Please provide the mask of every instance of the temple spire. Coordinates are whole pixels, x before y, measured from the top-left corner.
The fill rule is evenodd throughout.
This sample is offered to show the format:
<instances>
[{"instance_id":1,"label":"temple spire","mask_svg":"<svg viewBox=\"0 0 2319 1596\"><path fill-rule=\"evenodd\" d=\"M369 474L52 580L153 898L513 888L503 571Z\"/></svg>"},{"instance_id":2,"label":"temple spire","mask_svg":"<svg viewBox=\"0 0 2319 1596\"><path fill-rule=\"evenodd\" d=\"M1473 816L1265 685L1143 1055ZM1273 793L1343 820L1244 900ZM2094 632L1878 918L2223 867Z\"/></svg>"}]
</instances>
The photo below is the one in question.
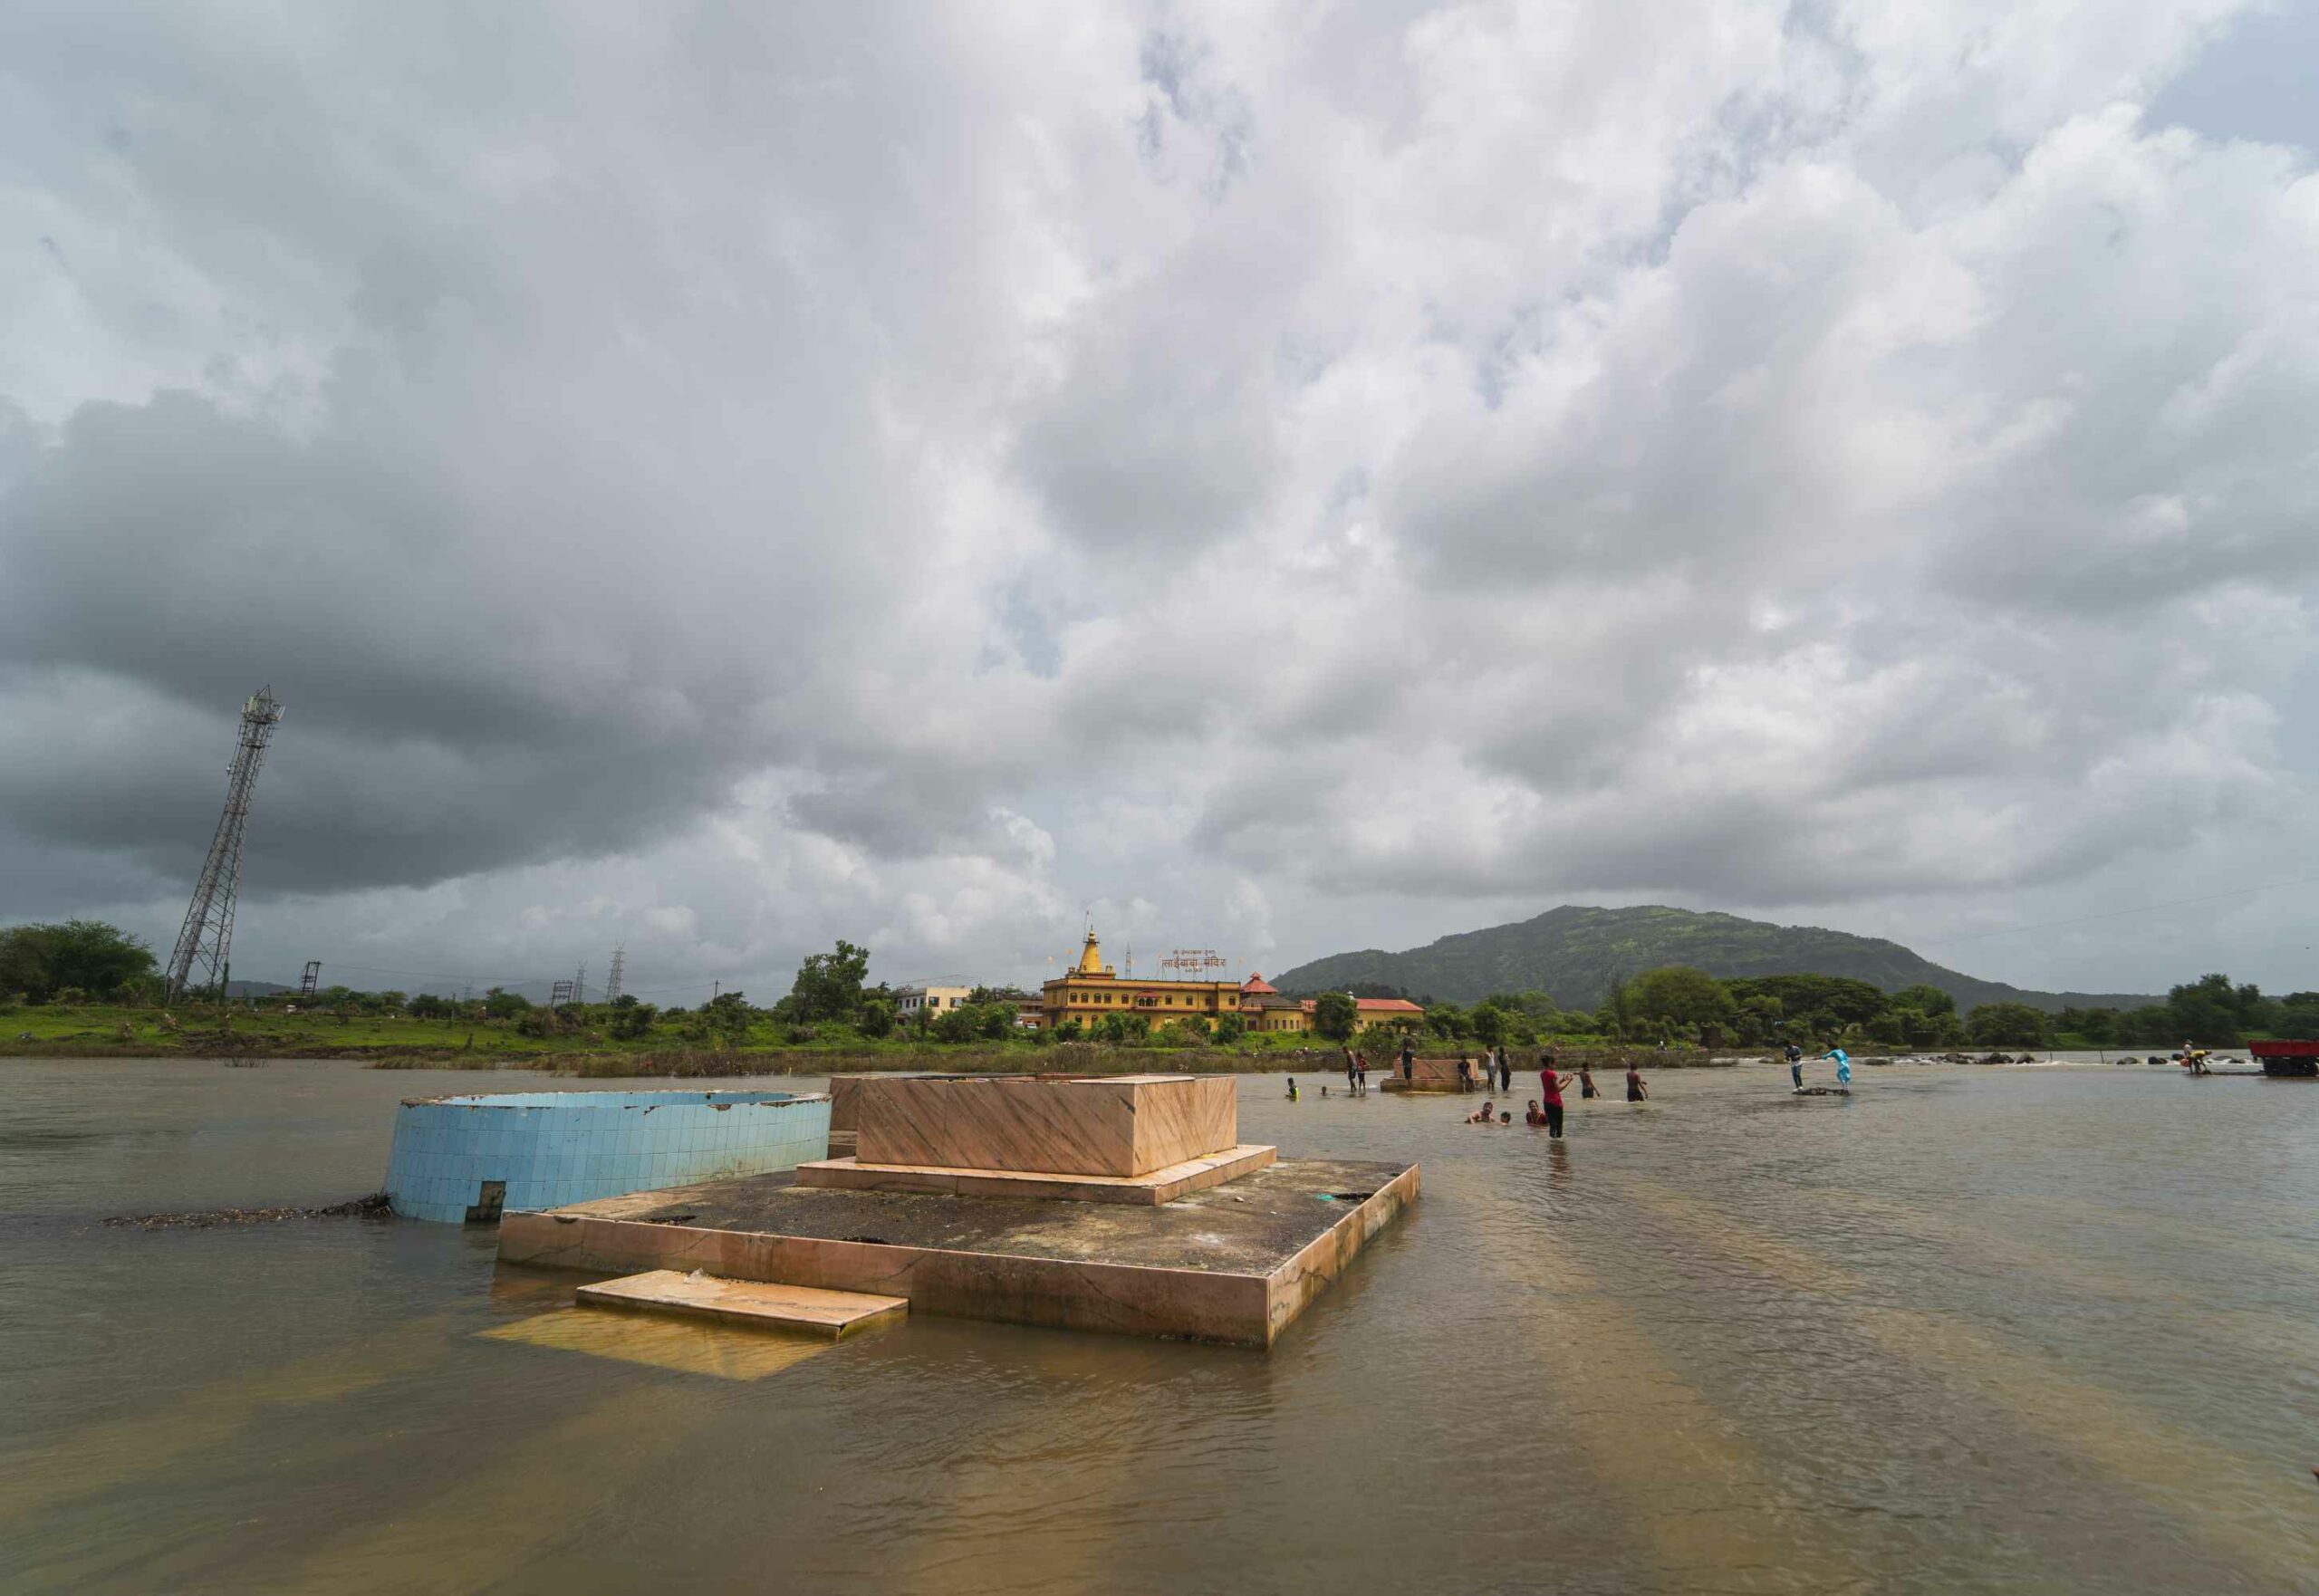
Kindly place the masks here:
<instances>
[{"instance_id":1,"label":"temple spire","mask_svg":"<svg viewBox=\"0 0 2319 1596\"><path fill-rule=\"evenodd\" d=\"M1107 973L1102 964L1096 935L1091 927L1087 934L1083 950L1074 973L1086 976L1100 976Z\"/></svg>"}]
</instances>

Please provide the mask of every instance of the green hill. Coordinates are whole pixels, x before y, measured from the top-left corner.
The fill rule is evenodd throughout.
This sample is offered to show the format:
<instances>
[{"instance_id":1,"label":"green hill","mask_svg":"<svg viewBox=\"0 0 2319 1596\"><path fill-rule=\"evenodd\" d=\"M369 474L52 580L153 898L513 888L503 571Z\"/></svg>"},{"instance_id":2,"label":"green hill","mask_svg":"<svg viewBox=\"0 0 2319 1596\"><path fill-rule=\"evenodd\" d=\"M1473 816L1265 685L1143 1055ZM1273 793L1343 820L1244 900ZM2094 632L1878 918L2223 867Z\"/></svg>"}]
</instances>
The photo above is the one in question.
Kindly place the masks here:
<instances>
[{"instance_id":1,"label":"green hill","mask_svg":"<svg viewBox=\"0 0 2319 1596\"><path fill-rule=\"evenodd\" d=\"M1374 949L1327 956L1272 977L1282 992L1301 994L1360 985L1395 987L1411 995L1467 1004L1493 993L1543 989L1562 1007L1591 1010L1600 1005L1612 982L1665 966L1685 964L1723 978L1805 973L1861 978L1888 992L1922 983L1949 993L1962 1011L1989 1002L2015 1000L2051 1014L2065 1006L2134 1008L2164 999L2133 995L2038 992L1972 977L1931 963L1898 943L1816 928L1780 926L1731 916L1654 906L1618 909L1562 906L1529 920L1443 937L1426 947L1393 953Z\"/></svg>"}]
</instances>

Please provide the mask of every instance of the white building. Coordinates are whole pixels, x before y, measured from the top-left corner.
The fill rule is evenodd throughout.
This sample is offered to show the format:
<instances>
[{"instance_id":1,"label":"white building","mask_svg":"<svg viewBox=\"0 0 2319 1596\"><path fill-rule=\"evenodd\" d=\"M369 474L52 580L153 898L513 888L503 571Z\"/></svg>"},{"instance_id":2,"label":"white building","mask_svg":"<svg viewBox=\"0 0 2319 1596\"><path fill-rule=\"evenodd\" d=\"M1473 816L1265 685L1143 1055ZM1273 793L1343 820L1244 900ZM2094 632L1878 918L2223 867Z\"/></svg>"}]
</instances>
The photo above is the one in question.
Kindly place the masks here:
<instances>
[{"instance_id":1,"label":"white building","mask_svg":"<svg viewBox=\"0 0 2319 1596\"><path fill-rule=\"evenodd\" d=\"M932 985L898 987L895 993L897 1018L907 1020L923 1014L929 1018L935 1014L964 1006L972 989L964 985Z\"/></svg>"}]
</instances>

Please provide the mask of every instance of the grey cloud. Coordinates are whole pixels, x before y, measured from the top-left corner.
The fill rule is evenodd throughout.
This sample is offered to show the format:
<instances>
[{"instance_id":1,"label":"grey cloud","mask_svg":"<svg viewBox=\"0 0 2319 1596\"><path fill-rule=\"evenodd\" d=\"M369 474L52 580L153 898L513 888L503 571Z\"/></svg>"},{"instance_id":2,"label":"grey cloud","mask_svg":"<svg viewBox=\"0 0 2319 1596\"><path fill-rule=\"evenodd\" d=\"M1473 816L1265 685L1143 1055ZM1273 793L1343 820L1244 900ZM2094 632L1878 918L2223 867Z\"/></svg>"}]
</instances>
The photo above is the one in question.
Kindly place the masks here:
<instances>
[{"instance_id":1,"label":"grey cloud","mask_svg":"<svg viewBox=\"0 0 2319 1596\"><path fill-rule=\"evenodd\" d=\"M290 702L251 832L249 955L509 973L596 959L620 936L658 966L763 985L834 935L873 936L891 969L1035 976L1091 900L1152 936L1245 927L1293 960L1349 944L1402 946L1573 894L1790 908L1885 935L1983 925L2016 899L2046 918L2134 882L2256 871L2308 847L2316 389L2309 159L2287 107L2231 121L2210 84L2268 24L2232 27L2230 1L2045 6L1990 31L1972 8L1729 7L1712 27L1666 29L1634 13L1390 4L1293 14L1073 6L1058 13L397 10L256 20L138 6L0 16L0 201L24 280L0 305L0 894L10 913L113 909L163 936L215 814L235 705L266 680Z\"/></svg>"}]
</instances>

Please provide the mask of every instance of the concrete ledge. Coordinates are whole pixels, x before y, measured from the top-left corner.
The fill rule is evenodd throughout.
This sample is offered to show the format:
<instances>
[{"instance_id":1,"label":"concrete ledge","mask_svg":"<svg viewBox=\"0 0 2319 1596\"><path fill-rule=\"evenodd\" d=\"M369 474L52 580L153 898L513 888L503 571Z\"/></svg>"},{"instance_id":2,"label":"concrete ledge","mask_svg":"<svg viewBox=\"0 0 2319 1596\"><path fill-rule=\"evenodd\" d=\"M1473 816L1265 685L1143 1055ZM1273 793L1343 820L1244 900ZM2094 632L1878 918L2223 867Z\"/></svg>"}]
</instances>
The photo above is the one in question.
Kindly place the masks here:
<instances>
[{"instance_id":1,"label":"concrete ledge","mask_svg":"<svg viewBox=\"0 0 2319 1596\"><path fill-rule=\"evenodd\" d=\"M665 1313L813 1334L833 1341L864 1328L898 1320L907 1314L909 1303L902 1298L688 1274L671 1270L658 1270L580 1287L575 1296L584 1305Z\"/></svg>"},{"instance_id":2,"label":"concrete ledge","mask_svg":"<svg viewBox=\"0 0 2319 1596\"><path fill-rule=\"evenodd\" d=\"M907 1298L912 1312L1072 1330L1184 1338L1267 1348L1419 1195L1415 1165L1361 1161L1294 1159L1165 1204L1130 1207L1065 1200L852 1191L795 1186L785 1176L743 1178L505 1216L499 1236L502 1262L618 1274L659 1269Z\"/></svg>"},{"instance_id":3,"label":"concrete ledge","mask_svg":"<svg viewBox=\"0 0 2319 1596\"><path fill-rule=\"evenodd\" d=\"M1245 1144L1222 1152L1189 1159L1137 1177L1048 1175L920 1166L864 1164L850 1157L801 1164L795 1177L799 1186L868 1191L924 1193L980 1197L1041 1197L1070 1201L1153 1205L1173 1201L1188 1193L1213 1187L1271 1165L1276 1159L1276 1148Z\"/></svg>"}]
</instances>

